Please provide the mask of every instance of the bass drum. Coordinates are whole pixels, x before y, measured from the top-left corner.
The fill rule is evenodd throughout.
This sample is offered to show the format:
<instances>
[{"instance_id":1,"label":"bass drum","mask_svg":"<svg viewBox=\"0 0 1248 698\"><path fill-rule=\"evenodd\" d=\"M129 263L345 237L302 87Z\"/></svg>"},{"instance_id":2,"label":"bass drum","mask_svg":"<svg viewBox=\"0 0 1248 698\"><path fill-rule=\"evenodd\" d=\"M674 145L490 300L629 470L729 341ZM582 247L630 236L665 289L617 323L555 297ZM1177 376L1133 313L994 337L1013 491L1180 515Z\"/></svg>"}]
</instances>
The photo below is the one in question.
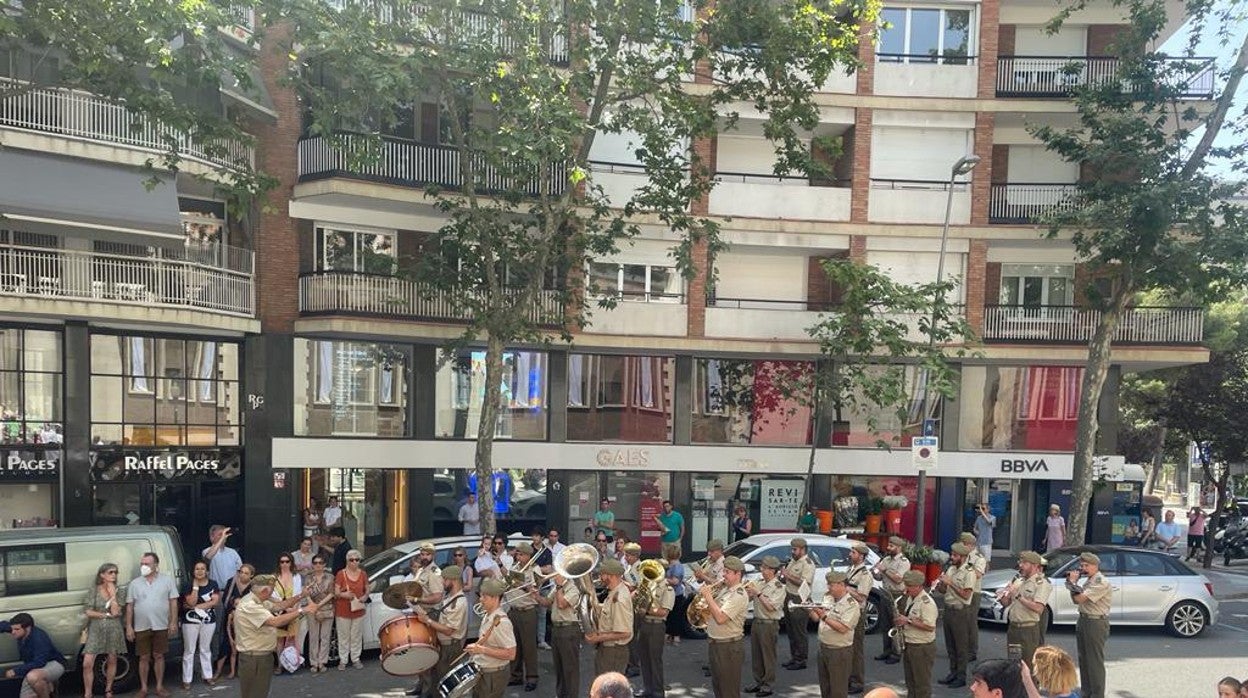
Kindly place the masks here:
<instances>
[{"instance_id":1,"label":"bass drum","mask_svg":"<svg viewBox=\"0 0 1248 698\"><path fill-rule=\"evenodd\" d=\"M394 676L414 676L434 666L439 658L439 646L435 632L415 616L401 616L384 623L379 632L381 664L384 671Z\"/></svg>"},{"instance_id":2,"label":"bass drum","mask_svg":"<svg viewBox=\"0 0 1248 698\"><path fill-rule=\"evenodd\" d=\"M464 660L450 668L445 677L438 683L437 692L437 698L466 698L470 696L480 676L480 668L470 660Z\"/></svg>"}]
</instances>

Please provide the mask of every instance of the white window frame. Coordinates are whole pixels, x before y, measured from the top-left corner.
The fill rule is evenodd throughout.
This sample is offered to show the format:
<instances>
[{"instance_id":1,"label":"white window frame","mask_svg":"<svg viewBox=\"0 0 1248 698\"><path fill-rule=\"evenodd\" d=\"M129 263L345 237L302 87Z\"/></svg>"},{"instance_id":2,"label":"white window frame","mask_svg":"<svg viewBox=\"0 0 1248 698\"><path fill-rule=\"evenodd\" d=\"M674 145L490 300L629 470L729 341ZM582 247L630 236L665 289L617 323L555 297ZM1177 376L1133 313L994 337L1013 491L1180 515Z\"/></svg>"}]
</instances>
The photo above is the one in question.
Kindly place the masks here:
<instances>
[{"instance_id":1,"label":"white window frame","mask_svg":"<svg viewBox=\"0 0 1248 698\"><path fill-rule=\"evenodd\" d=\"M397 231L390 229L382 229L357 226L341 226L329 223L317 223L314 227L314 242L315 248L314 261L315 271L347 271L357 273L367 273L361 268L359 250L360 252L359 235L376 235L388 238L390 242L388 255L391 259L391 274L397 269L398 241ZM352 237L351 254L351 269L333 269L328 266L326 236L330 233L348 234Z\"/></svg>"},{"instance_id":2,"label":"white window frame","mask_svg":"<svg viewBox=\"0 0 1248 698\"><path fill-rule=\"evenodd\" d=\"M942 65L967 66L976 65L978 58L978 5L943 4L939 5L930 4L926 5L889 5L881 8L881 43L884 29L882 25L884 10L900 10L905 12L906 21L902 56L898 57L893 54L883 58L878 55L882 43L877 45L877 62L922 65ZM913 25L911 14L913 10L936 10L940 12L937 54L931 57L912 55L911 46L911 37ZM945 28L947 24L946 13L950 11L969 11L967 56L963 57L950 57L944 55ZM948 62L955 58L962 62Z\"/></svg>"},{"instance_id":3,"label":"white window frame","mask_svg":"<svg viewBox=\"0 0 1248 698\"><path fill-rule=\"evenodd\" d=\"M1013 308L1048 308L1055 307L1049 303L1052 279L1062 279L1067 283L1066 302L1056 307L1072 306L1074 302L1074 290L1075 266L1066 264L1048 265L1002 264L998 296L998 304ZM1027 279L1041 278L1041 303L1037 306L1026 306L1023 301ZM1014 279L1016 296L1019 301L1014 304L1007 304L1007 279ZM1049 267L1049 271L1068 270L1068 274L1047 273L1042 275L1030 274L1024 272L1033 272L1042 267Z\"/></svg>"},{"instance_id":4,"label":"white window frame","mask_svg":"<svg viewBox=\"0 0 1248 698\"><path fill-rule=\"evenodd\" d=\"M599 262L590 262L586 269L586 277L591 278L593 265L605 266L616 266L615 282L613 288L603 288L599 290L599 297L615 297L618 301L633 302L684 303L684 284L682 280L680 291L674 294L670 294L654 288L654 269L668 269L673 273L679 275L677 268L673 265L651 264L643 262ZM639 294L632 294L626 295L621 291L624 284L624 266L641 266L646 268L645 279L645 290Z\"/></svg>"}]
</instances>

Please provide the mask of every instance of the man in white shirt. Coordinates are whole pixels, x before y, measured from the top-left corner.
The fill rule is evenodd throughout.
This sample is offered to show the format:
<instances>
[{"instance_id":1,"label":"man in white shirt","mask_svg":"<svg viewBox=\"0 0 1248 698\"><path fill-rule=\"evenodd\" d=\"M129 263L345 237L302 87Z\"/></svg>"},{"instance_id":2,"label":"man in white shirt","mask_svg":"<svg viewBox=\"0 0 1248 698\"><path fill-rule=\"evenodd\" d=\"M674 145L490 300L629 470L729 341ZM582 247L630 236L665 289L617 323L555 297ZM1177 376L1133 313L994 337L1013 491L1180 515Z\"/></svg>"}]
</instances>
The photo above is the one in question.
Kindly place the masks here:
<instances>
[{"instance_id":1,"label":"man in white shirt","mask_svg":"<svg viewBox=\"0 0 1248 698\"><path fill-rule=\"evenodd\" d=\"M458 519L463 525L463 535L480 535L480 512L475 493L470 491L467 495L467 500L460 508L458 514Z\"/></svg>"},{"instance_id":2,"label":"man in white shirt","mask_svg":"<svg viewBox=\"0 0 1248 698\"><path fill-rule=\"evenodd\" d=\"M337 496L330 496L326 507L323 513L323 525L327 530L341 524L343 513Z\"/></svg>"},{"instance_id":3,"label":"man in white shirt","mask_svg":"<svg viewBox=\"0 0 1248 698\"><path fill-rule=\"evenodd\" d=\"M227 545L229 536L233 533L231 528L219 524L209 527L210 545L203 550L201 555L209 564L209 576L217 585L219 589L225 589L242 565L241 557L237 551Z\"/></svg>"}]
</instances>

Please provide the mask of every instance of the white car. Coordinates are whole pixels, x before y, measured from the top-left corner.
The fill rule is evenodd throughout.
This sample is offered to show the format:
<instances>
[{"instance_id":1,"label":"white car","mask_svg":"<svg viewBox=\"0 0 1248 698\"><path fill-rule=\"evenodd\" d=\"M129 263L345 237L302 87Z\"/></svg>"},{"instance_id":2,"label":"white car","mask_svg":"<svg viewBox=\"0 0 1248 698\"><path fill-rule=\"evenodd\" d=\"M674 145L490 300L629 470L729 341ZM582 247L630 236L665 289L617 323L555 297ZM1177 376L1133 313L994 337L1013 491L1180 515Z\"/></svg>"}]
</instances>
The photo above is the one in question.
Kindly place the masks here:
<instances>
[{"instance_id":1,"label":"white car","mask_svg":"<svg viewBox=\"0 0 1248 698\"><path fill-rule=\"evenodd\" d=\"M833 537L814 534L772 533L755 535L733 543L725 548L724 554L739 557L746 565L745 580L760 579L762 574L758 570L764 556L773 555L785 564L791 557L790 540L800 536L807 540L808 552L816 563L816 571L811 593L811 600L818 601L825 595L827 586L825 576L830 570L847 571L850 565L849 552L857 541L842 537ZM877 629L879 618L878 603L882 593L880 584L877 580L866 607L867 620L866 631L869 635ZM866 565L871 568L881 557L873 548L867 555ZM752 604L747 618L752 618Z\"/></svg>"},{"instance_id":2,"label":"white car","mask_svg":"<svg viewBox=\"0 0 1248 698\"><path fill-rule=\"evenodd\" d=\"M388 607L381 600L383 592L393 583L400 582L409 573L410 561L422 544L430 540L436 547L434 561L440 568L452 564L452 553L456 547L464 547L469 564L473 562L480 548L482 536L456 536L440 538L415 540L395 546L370 557L362 562L362 567L367 575L369 585L370 599L364 618L364 625L362 630L364 650L379 648L379 631L384 624L394 618L402 615L402 611ZM469 616L468 638L477 637L480 618L470 611ZM531 540L519 532L509 535L509 548L518 542ZM474 605L477 601L477 595L469 593L469 599Z\"/></svg>"}]
</instances>

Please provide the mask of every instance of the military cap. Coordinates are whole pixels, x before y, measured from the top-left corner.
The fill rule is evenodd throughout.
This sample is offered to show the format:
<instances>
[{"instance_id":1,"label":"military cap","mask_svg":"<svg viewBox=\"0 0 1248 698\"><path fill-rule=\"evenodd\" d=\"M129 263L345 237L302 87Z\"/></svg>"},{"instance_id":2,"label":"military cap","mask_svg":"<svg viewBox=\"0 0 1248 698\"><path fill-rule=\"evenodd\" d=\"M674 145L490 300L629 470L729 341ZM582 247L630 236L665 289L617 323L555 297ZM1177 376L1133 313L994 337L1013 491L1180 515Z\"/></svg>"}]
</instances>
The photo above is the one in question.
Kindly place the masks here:
<instances>
[{"instance_id":1,"label":"military cap","mask_svg":"<svg viewBox=\"0 0 1248 698\"><path fill-rule=\"evenodd\" d=\"M533 548L531 544L526 541L517 544L514 549L514 553L519 553L532 556L533 552Z\"/></svg>"},{"instance_id":2,"label":"military cap","mask_svg":"<svg viewBox=\"0 0 1248 698\"><path fill-rule=\"evenodd\" d=\"M926 578L922 572L913 570L906 572L903 576L903 582L905 586L921 586L925 584Z\"/></svg>"},{"instance_id":3,"label":"military cap","mask_svg":"<svg viewBox=\"0 0 1248 698\"><path fill-rule=\"evenodd\" d=\"M975 545L977 541L974 533L968 532L964 532L960 534L959 539L960 541L969 545Z\"/></svg>"},{"instance_id":4,"label":"military cap","mask_svg":"<svg viewBox=\"0 0 1248 698\"><path fill-rule=\"evenodd\" d=\"M856 551L865 556L870 553L870 547L865 543L860 541L855 543L851 548Z\"/></svg>"},{"instance_id":5,"label":"military cap","mask_svg":"<svg viewBox=\"0 0 1248 698\"><path fill-rule=\"evenodd\" d=\"M712 539L707 543L706 550L708 551L719 550L723 550L724 546L723 542L719 539Z\"/></svg>"},{"instance_id":6,"label":"military cap","mask_svg":"<svg viewBox=\"0 0 1248 698\"><path fill-rule=\"evenodd\" d=\"M1043 564L1043 559L1041 555L1034 551L1028 550L1020 553L1018 557L1020 562L1025 562L1033 564Z\"/></svg>"},{"instance_id":7,"label":"military cap","mask_svg":"<svg viewBox=\"0 0 1248 698\"><path fill-rule=\"evenodd\" d=\"M956 542L951 546L950 550L952 554L964 556L968 555L971 549L966 545L960 542Z\"/></svg>"},{"instance_id":8,"label":"military cap","mask_svg":"<svg viewBox=\"0 0 1248 698\"><path fill-rule=\"evenodd\" d=\"M800 548L804 549L808 547L807 542L805 538L798 537L794 538L790 541L790 546L793 548Z\"/></svg>"},{"instance_id":9,"label":"military cap","mask_svg":"<svg viewBox=\"0 0 1248 698\"><path fill-rule=\"evenodd\" d=\"M761 562L762 566L771 569L779 569L781 566L780 560L775 556L771 555L766 555Z\"/></svg>"},{"instance_id":10,"label":"military cap","mask_svg":"<svg viewBox=\"0 0 1248 698\"><path fill-rule=\"evenodd\" d=\"M431 553L435 553L436 549L435 545L431 542L424 542L418 547L421 552Z\"/></svg>"},{"instance_id":11,"label":"military cap","mask_svg":"<svg viewBox=\"0 0 1248 698\"><path fill-rule=\"evenodd\" d=\"M612 559L607 559L602 562L599 567L599 574L619 575L623 575L624 571L624 567L618 560Z\"/></svg>"},{"instance_id":12,"label":"military cap","mask_svg":"<svg viewBox=\"0 0 1248 698\"><path fill-rule=\"evenodd\" d=\"M277 582L277 578L275 575L267 574L262 574L253 578L252 585L258 587L274 587Z\"/></svg>"},{"instance_id":13,"label":"military cap","mask_svg":"<svg viewBox=\"0 0 1248 698\"><path fill-rule=\"evenodd\" d=\"M480 595L485 596L500 597L507 592L507 584L501 580L492 578L486 580L481 583L479 591Z\"/></svg>"},{"instance_id":14,"label":"military cap","mask_svg":"<svg viewBox=\"0 0 1248 698\"><path fill-rule=\"evenodd\" d=\"M829 585L837 583L845 583L847 580L847 575L843 572L833 570L828 572L825 576L826 581Z\"/></svg>"},{"instance_id":15,"label":"military cap","mask_svg":"<svg viewBox=\"0 0 1248 698\"><path fill-rule=\"evenodd\" d=\"M744 572L745 566L741 559L735 556L728 556L724 558L724 567L726 570L730 570L738 572Z\"/></svg>"},{"instance_id":16,"label":"military cap","mask_svg":"<svg viewBox=\"0 0 1248 698\"><path fill-rule=\"evenodd\" d=\"M637 543L631 542L623 545L623 551L627 554L641 554L641 546Z\"/></svg>"},{"instance_id":17,"label":"military cap","mask_svg":"<svg viewBox=\"0 0 1248 698\"><path fill-rule=\"evenodd\" d=\"M888 541L890 545L895 545L903 548L907 545L907 541L903 538L899 536L891 536Z\"/></svg>"},{"instance_id":18,"label":"military cap","mask_svg":"<svg viewBox=\"0 0 1248 698\"><path fill-rule=\"evenodd\" d=\"M1082 562L1100 566L1100 560L1099 556L1091 552L1084 552L1080 554L1079 559Z\"/></svg>"},{"instance_id":19,"label":"military cap","mask_svg":"<svg viewBox=\"0 0 1248 698\"><path fill-rule=\"evenodd\" d=\"M457 580L462 578L462 569L456 565L451 565L441 569L441 575L444 580Z\"/></svg>"}]
</instances>

